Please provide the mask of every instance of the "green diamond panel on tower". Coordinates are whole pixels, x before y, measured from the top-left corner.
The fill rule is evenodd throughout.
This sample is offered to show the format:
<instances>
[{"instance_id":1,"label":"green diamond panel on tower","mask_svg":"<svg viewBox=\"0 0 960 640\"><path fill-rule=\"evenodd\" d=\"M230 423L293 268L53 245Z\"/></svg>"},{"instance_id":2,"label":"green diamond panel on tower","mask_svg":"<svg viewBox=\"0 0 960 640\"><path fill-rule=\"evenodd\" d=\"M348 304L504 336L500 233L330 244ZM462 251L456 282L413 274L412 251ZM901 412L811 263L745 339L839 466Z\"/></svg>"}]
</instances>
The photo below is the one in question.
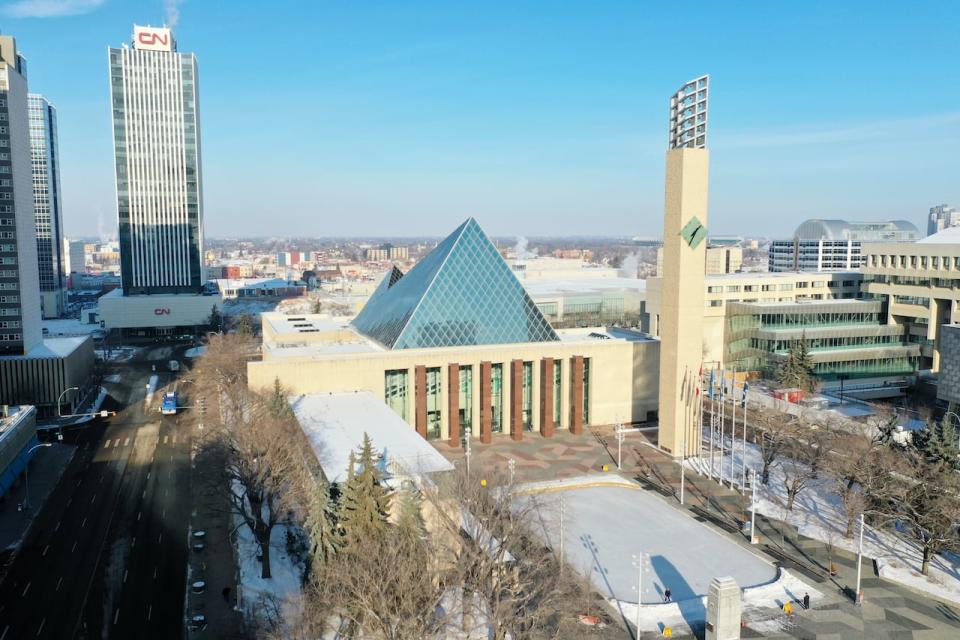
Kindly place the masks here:
<instances>
[{"instance_id":1,"label":"green diamond panel on tower","mask_svg":"<svg viewBox=\"0 0 960 640\"><path fill-rule=\"evenodd\" d=\"M557 335L477 222L470 217L405 275L395 268L386 276L352 324L358 331L391 349L397 349L557 341Z\"/></svg>"}]
</instances>

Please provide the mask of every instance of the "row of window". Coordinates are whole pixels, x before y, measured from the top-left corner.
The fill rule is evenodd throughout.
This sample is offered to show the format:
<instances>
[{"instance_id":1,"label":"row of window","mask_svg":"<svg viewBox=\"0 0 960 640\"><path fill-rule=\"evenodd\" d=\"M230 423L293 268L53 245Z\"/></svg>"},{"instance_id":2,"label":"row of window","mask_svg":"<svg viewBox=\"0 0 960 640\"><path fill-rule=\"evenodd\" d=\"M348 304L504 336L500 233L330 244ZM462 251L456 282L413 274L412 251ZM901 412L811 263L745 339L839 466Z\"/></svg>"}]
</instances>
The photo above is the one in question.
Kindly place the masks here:
<instances>
[{"instance_id":1,"label":"row of window","mask_svg":"<svg viewBox=\"0 0 960 640\"><path fill-rule=\"evenodd\" d=\"M428 439L438 439L441 435L443 368L431 367L425 370L426 431ZM407 369L385 371L385 400L387 405L403 419L409 422L408 412L409 374ZM476 429L479 425L473 425L473 395L475 380L473 365L459 366L458 377L458 416L461 429ZM492 433L504 432L503 411L505 370L510 364L492 363L491 368L490 400ZM523 361L521 369L521 424L525 430L533 430L533 361ZM553 422L558 426L561 422L562 400L563 395L561 387L563 360L554 360L553 385ZM584 358L582 422L589 425L589 393L590 359Z\"/></svg>"},{"instance_id":2,"label":"row of window","mask_svg":"<svg viewBox=\"0 0 960 640\"><path fill-rule=\"evenodd\" d=\"M868 259L869 267L885 267L905 269L931 269L960 270L960 256L916 256L877 254L871 254Z\"/></svg>"},{"instance_id":3,"label":"row of window","mask_svg":"<svg viewBox=\"0 0 960 640\"><path fill-rule=\"evenodd\" d=\"M0 333L0 342L17 342L22 340L22 334L18 333Z\"/></svg>"}]
</instances>

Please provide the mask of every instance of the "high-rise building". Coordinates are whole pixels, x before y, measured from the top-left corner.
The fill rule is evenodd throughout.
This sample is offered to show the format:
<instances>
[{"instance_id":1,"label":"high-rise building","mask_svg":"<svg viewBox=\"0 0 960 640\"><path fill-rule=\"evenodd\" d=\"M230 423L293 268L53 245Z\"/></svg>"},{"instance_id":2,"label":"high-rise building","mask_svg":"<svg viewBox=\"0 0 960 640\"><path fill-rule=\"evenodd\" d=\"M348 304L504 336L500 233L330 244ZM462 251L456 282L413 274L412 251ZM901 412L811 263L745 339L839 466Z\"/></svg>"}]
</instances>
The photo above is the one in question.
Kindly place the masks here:
<instances>
[{"instance_id":1,"label":"high-rise building","mask_svg":"<svg viewBox=\"0 0 960 640\"><path fill-rule=\"evenodd\" d=\"M932 235L947 228L956 226L960 226L960 210L956 209L945 204L941 204L930 208L929 213L927 234Z\"/></svg>"},{"instance_id":2,"label":"high-rise building","mask_svg":"<svg viewBox=\"0 0 960 640\"><path fill-rule=\"evenodd\" d=\"M15 40L12 36L0 35L0 355L23 355L42 341L39 283L37 271L37 248L32 181L26 64L22 56L18 53Z\"/></svg>"},{"instance_id":3,"label":"high-rise building","mask_svg":"<svg viewBox=\"0 0 960 640\"><path fill-rule=\"evenodd\" d=\"M109 48L109 57L114 137L122 287L124 295L199 293L204 283L202 264L203 244L203 216L197 63L194 53L179 53L170 29L134 26L132 47Z\"/></svg>"},{"instance_id":4,"label":"high-rise building","mask_svg":"<svg viewBox=\"0 0 960 640\"><path fill-rule=\"evenodd\" d=\"M770 272L849 270L859 268L864 262L862 248L864 243L877 242L912 242L920 239L920 232L912 223L902 220L879 222L809 219L799 225L792 240L774 240L769 248L768 267Z\"/></svg>"},{"instance_id":5,"label":"high-rise building","mask_svg":"<svg viewBox=\"0 0 960 640\"><path fill-rule=\"evenodd\" d=\"M708 76L704 76L687 82L671 99L670 126L670 142L666 157L662 295L659 385L659 420L658 445L672 455L683 456L699 441L699 426L694 423L695 398L693 394L698 374L704 368L702 336L706 258L708 174L709 157L706 142Z\"/></svg>"},{"instance_id":6,"label":"high-rise building","mask_svg":"<svg viewBox=\"0 0 960 640\"><path fill-rule=\"evenodd\" d=\"M34 205L36 225L38 267L42 314L46 319L59 317L64 313L66 281L63 248L59 153L56 110L44 96L31 93L28 98Z\"/></svg>"},{"instance_id":7,"label":"high-rise building","mask_svg":"<svg viewBox=\"0 0 960 640\"><path fill-rule=\"evenodd\" d=\"M84 241L79 241L64 239L64 249L67 260L66 265L67 273L85 273L86 269L86 251Z\"/></svg>"}]
</instances>

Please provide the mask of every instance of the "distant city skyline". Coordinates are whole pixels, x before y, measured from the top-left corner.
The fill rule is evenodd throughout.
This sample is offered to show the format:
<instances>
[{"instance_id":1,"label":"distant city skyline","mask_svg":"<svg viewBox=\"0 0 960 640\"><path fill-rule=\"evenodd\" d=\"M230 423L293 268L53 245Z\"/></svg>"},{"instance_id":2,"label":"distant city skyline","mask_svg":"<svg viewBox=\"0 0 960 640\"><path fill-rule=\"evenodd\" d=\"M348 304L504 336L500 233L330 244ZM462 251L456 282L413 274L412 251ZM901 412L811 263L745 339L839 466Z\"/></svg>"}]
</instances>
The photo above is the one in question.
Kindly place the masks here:
<instances>
[{"instance_id":1,"label":"distant city skyline","mask_svg":"<svg viewBox=\"0 0 960 640\"><path fill-rule=\"evenodd\" d=\"M14 36L29 65L30 90L47 96L58 111L62 162L63 220L67 236L117 235L106 50L128 41L134 24L171 24L182 49L196 53L203 87L205 225L207 236L438 236L468 215L476 217L491 236L660 235L670 94L684 81L711 74L711 233L787 237L803 219L908 220L924 230L930 206L960 204L956 152L960 138L960 87L946 80L954 72L953 27L960 19L960 5L953 3L804 5L802 9L764 4L735 9L707 4L691 7L698 19L679 24L673 7L610 2L577 9L548 4L485 3L474 8L431 2L365 6L237 3L24 0L0 4L4 33Z\"/></svg>"}]
</instances>

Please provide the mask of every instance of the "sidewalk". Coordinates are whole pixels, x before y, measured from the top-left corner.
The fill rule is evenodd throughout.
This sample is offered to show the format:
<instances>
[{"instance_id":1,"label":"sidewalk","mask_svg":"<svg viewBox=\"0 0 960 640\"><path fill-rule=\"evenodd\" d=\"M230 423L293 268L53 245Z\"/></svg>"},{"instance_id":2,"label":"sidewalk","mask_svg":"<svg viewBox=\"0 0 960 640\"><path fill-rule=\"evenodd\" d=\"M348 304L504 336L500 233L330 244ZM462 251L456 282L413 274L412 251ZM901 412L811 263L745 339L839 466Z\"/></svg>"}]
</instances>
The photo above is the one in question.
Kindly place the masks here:
<instances>
[{"instance_id":1,"label":"sidewalk","mask_svg":"<svg viewBox=\"0 0 960 640\"><path fill-rule=\"evenodd\" d=\"M223 462L217 455L208 451L195 449L191 472L194 493L192 502L190 552L188 564L187 599L186 616L188 620L196 615L205 615L208 627L205 631L187 633L186 638L205 638L244 639L249 637L244 628L241 614L234 607L237 596L237 569L230 535L232 531L230 507L225 486L221 486ZM189 585L198 580L206 581L206 591L200 594L193 593ZM195 533L203 531L201 552L192 547L202 540ZM223 596L223 588L230 588L228 597ZM199 432L195 431L194 442L200 441Z\"/></svg>"},{"instance_id":2,"label":"sidewalk","mask_svg":"<svg viewBox=\"0 0 960 640\"><path fill-rule=\"evenodd\" d=\"M103 403L109 394L104 386L94 387L99 390L91 402L92 389L78 406L75 410L75 414L91 414L99 411ZM97 416L86 415L77 417L75 415L70 417L46 419L44 423L37 425L38 430L43 430L56 429L84 424L90 421Z\"/></svg>"},{"instance_id":3,"label":"sidewalk","mask_svg":"<svg viewBox=\"0 0 960 640\"><path fill-rule=\"evenodd\" d=\"M46 500L56 486L76 451L76 447L62 444L54 444L53 446L39 448L29 463L29 508L18 512L17 506L26 502L26 484L22 473L17 484L0 499L0 567L7 565L9 557L16 549L24 538L34 517L42 508Z\"/></svg>"}]
</instances>

